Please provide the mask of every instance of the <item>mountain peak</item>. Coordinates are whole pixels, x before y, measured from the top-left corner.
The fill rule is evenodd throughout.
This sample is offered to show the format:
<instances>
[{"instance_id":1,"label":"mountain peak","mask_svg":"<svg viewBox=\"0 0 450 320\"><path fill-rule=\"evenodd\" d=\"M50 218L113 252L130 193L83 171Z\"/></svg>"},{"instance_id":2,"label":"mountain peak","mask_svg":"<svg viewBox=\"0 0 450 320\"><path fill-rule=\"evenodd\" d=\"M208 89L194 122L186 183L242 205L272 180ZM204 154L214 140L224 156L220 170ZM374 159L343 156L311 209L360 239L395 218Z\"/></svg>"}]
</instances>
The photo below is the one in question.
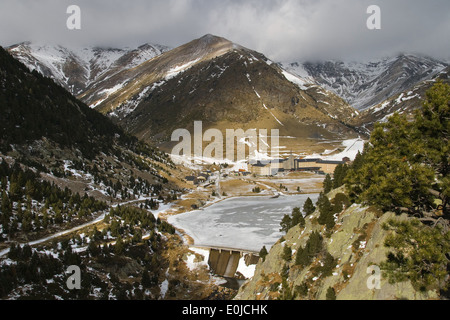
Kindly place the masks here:
<instances>
[{"instance_id":1,"label":"mountain peak","mask_svg":"<svg viewBox=\"0 0 450 320\"><path fill-rule=\"evenodd\" d=\"M210 41L211 40L213 40L221 38L221 37L216 36L212 34L208 34L210 33L206 34L199 39Z\"/></svg>"},{"instance_id":2,"label":"mountain peak","mask_svg":"<svg viewBox=\"0 0 450 320\"><path fill-rule=\"evenodd\" d=\"M206 34L200 38L196 39L177 48L173 50L170 54L172 62L178 63L193 61L202 61L206 60L223 55L230 51L235 47L234 43L222 37L220 37L210 34Z\"/></svg>"},{"instance_id":3,"label":"mountain peak","mask_svg":"<svg viewBox=\"0 0 450 320\"><path fill-rule=\"evenodd\" d=\"M211 34L207 34L197 39L190 42L190 44L192 44L196 46L205 47L209 47L215 49L222 47L225 47L230 48L233 46L233 42L230 41L222 37L216 36Z\"/></svg>"},{"instance_id":4,"label":"mountain peak","mask_svg":"<svg viewBox=\"0 0 450 320\"><path fill-rule=\"evenodd\" d=\"M211 34L207 34L198 39L199 40L203 42L209 43L222 42L232 42L222 37Z\"/></svg>"}]
</instances>

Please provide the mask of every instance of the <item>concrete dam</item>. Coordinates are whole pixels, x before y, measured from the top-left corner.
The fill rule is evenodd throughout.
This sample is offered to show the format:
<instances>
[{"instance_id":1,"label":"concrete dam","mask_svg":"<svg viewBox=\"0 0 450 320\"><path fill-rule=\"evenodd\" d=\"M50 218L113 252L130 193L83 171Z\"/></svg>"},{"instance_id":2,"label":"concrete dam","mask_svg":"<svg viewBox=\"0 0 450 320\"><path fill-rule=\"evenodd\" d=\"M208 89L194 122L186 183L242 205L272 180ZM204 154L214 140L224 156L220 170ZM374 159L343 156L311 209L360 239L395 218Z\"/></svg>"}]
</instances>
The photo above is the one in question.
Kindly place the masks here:
<instances>
[{"instance_id":1,"label":"concrete dam","mask_svg":"<svg viewBox=\"0 0 450 320\"><path fill-rule=\"evenodd\" d=\"M246 251L238 249L218 247L209 247L203 249L209 249L210 253L209 255L208 264L210 268L216 275L231 278L235 277L239 264L240 259L243 257L245 262L247 266L255 264L259 261L259 253L257 252Z\"/></svg>"}]
</instances>

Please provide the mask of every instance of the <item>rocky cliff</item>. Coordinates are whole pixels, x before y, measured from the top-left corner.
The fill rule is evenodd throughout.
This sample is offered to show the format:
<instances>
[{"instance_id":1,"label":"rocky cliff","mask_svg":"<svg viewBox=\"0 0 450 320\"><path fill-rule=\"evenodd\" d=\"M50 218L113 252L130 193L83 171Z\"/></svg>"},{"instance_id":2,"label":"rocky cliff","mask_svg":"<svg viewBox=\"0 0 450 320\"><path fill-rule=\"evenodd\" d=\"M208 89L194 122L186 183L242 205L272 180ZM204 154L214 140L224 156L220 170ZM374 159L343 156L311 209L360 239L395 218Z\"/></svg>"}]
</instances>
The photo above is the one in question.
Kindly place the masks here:
<instances>
[{"instance_id":1,"label":"rocky cliff","mask_svg":"<svg viewBox=\"0 0 450 320\"><path fill-rule=\"evenodd\" d=\"M393 213L383 213L373 208L354 204L335 215L335 225L333 229L328 231L318 223L319 214L318 210L306 218L305 227L295 226L273 246L264 261L260 261L257 266L254 277L243 285L235 299L265 300L270 299L303 299L324 300L331 297L341 300L433 299L438 298L438 294L433 291L422 293L415 290L410 282L391 284L379 270L378 265L386 259L388 249L384 246L384 242L390 231L384 230L383 225L391 219L409 219L405 215L397 216ZM313 258L308 266L297 265L296 256L297 251L306 248L311 237L318 234L321 238L321 248ZM328 196L332 200L336 194L343 191L338 189L331 192ZM292 252L291 257L286 256L286 252ZM292 250L285 250L286 246Z\"/></svg>"}]
</instances>

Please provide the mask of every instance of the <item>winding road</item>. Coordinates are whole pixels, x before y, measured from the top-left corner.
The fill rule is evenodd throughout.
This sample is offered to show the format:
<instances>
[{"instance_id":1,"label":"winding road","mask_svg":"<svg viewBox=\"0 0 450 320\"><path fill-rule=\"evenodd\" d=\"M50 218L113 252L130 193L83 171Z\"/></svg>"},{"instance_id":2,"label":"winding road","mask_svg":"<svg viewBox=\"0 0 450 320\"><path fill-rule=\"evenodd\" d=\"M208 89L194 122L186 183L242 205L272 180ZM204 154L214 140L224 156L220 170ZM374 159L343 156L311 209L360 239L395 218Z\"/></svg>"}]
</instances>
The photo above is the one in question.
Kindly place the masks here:
<instances>
[{"instance_id":1,"label":"winding road","mask_svg":"<svg viewBox=\"0 0 450 320\"><path fill-rule=\"evenodd\" d=\"M109 210L101 214L100 216L93 220L84 224L75 227L67 230L62 231L57 233L37 240L26 243L22 243L19 245L23 245L27 244L31 246L34 246L66 235L101 222L104 218L106 214ZM159 215L159 214L171 208L171 204L166 205L160 204L159 210L152 212L155 216L156 219ZM150 197L147 197L127 202L115 204L110 207L114 208L120 205L125 205L143 201L152 199ZM4 256L9 253L10 249L8 248L0 251L0 258Z\"/></svg>"}]
</instances>

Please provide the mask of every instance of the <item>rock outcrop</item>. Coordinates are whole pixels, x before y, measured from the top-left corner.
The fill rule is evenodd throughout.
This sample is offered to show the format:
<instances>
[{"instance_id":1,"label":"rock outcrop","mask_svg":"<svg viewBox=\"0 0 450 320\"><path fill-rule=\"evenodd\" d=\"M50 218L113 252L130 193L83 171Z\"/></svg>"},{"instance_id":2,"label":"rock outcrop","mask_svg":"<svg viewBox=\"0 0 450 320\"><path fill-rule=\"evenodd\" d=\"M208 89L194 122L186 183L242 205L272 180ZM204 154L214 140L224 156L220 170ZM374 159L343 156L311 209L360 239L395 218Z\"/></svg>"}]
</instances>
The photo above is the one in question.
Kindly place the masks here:
<instances>
[{"instance_id":1,"label":"rock outcrop","mask_svg":"<svg viewBox=\"0 0 450 320\"><path fill-rule=\"evenodd\" d=\"M305 227L295 226L273 246L264 261L260 261L257 266L254 277L245 283L240 289L235 299L249 300L283 299L309 299L324 300L328 298L326 294L332 291L338 300L380 300L403 299L435 299L439 297L437 292L431 291L424 293L415 290L409 281L400 283L392 284L384 277L378 266L381 262L385 261L388 250L383 244L390 231L383 230L383 225L391 219L408 219L407 215L397 216L393 213L383 213L373 208L354 204L336 215L334 228L328 231L317 222L319 215L318 211L307 217ZM322 251L315 256L309 266L303 267L296 265L296 253L300 248L304 248L308 240L313 232L318 232L322 238ZM287 245L293 250L291 259L285 255ZM334 190L327 196L332 199L341 190ZM335 261L325 260L327 251L333 257ZM378 286L376 280L380 280Z\"/></svg>"}]
</instances>

